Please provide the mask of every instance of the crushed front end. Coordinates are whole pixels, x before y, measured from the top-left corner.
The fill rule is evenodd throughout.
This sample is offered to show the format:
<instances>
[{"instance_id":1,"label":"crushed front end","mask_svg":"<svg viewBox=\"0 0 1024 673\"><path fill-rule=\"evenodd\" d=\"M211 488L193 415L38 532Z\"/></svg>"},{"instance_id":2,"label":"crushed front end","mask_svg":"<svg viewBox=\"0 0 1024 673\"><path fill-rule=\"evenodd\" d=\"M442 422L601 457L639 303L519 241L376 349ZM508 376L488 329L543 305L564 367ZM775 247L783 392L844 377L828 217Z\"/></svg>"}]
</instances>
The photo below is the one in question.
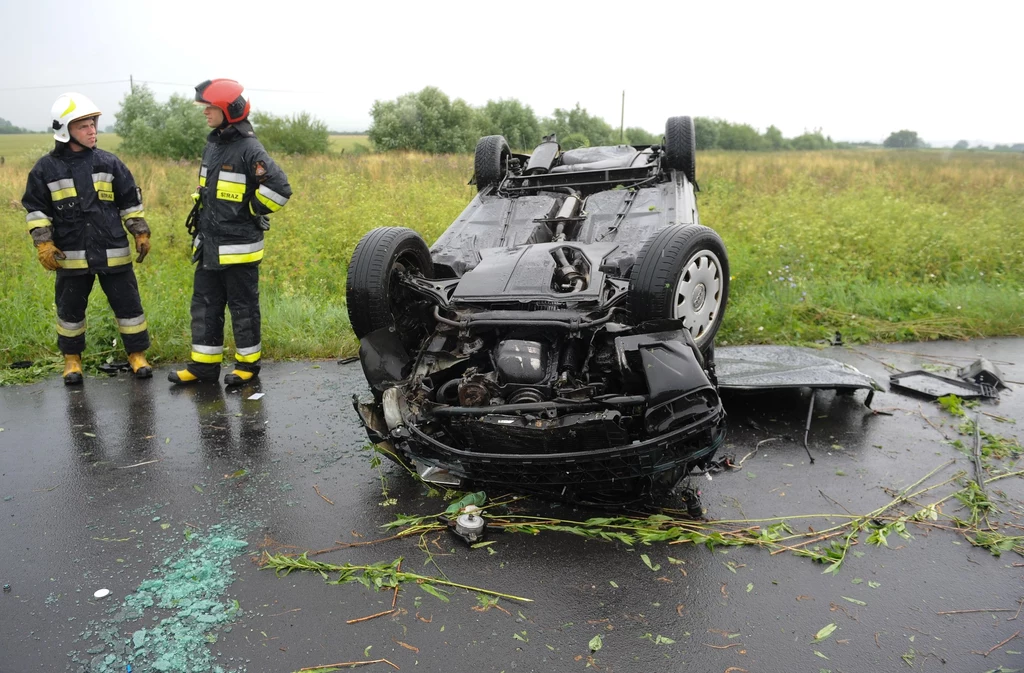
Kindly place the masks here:
<instances>
[{"instance_id":1,"label":"crushed front end","mask_svg":"<svg viewBox=\"0 0 1024 673\"><path fill-rule=\"evenodd\" d=\"M372 441L397 460L415 468L424 479L451 486L477 486L534 493L566 501L595 504L649 499L669 493L689 472L706 466L725 439L725 414L716 388L713 365L705 362L687 330L672 319L634 326L614 321L615 308L588 314L570 310L480 310L453 308L435 311L436 329L417 354L408 354L385 328L362 339L361 361L374 393L353 401Z\"/></svg>"}]
</instances>

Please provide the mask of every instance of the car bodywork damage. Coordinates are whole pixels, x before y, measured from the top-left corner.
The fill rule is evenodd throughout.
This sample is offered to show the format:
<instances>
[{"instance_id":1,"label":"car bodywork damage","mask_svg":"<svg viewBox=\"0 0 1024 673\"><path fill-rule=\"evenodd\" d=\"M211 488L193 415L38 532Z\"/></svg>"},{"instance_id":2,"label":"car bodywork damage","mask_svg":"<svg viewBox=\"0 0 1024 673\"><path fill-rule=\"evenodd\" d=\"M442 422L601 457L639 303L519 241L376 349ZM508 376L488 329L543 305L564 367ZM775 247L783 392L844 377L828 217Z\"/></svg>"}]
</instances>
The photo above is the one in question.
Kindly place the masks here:
<instances>
[{"instance_id":1,"label":"car bodywork damage","mask_svg":"<svg viewBox=\"0 0 1024 673\"><path fill-rule=\"evenodd\" d=\"M708 464L724 441L726 426L713 363L713 340L726 306L728 271L724 247L716 233L699 225L690 155L676 147L677 166L671 164L669 148L661 146L590 148L561 152L551 137L531 155L513 155L499 136L482 138L476 157L477 196L429 250L414 231L398 228L371 230L356 248L349 273L349 313L361 344L359 357L372 392L354 400L370 439L394 459L416 469L424 479L450 485L477 484L535 493L575 502L612 503L648 498L671 491L687 474Z\"/></svg>"}]
</instances>

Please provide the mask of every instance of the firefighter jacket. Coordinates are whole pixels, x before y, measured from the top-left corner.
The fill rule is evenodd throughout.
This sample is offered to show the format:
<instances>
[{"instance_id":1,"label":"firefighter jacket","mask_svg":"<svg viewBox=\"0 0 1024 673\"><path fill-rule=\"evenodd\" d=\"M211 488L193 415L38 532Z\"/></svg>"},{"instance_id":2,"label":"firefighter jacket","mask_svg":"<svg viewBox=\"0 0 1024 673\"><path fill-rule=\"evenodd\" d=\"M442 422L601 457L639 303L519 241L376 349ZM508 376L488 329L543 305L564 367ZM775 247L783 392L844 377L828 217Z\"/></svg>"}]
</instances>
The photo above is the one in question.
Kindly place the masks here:
<instances>
[{"instance_id":1,"label":"firefighter jacket","mask_svg":"<svg viewBox=\"0 0 1024 673\"><path fill-rule=\"evenodd\" d=\"M266 216L278 211L286 204L292 193L286 174L277 166L257 139L249 122L244 120L220 130L215 130L209 134L199 173L199 208L197 233L193 243L195 261L201 261L202 269L217 270L240 264L258 264L264 256L264 231L270 227Z\"/></svg>"},{"instance_id":2,"label":"firefighter jacket","mask_svg":"<svg viewBox=\"0 0 1024 673\"><path fill-rule=\"evenodd\" d=\"M30 230L39 227L51 227L54 245L66 255L57 273L71 275L120 272L131 269L132 256L124 225L128 220L144 217L141 194L130 171L115 155L100 149L85 149L76 153L64 145L38 160L30 173L22 203L28 212L26 218Z\"/></svg>"}]
</instances>

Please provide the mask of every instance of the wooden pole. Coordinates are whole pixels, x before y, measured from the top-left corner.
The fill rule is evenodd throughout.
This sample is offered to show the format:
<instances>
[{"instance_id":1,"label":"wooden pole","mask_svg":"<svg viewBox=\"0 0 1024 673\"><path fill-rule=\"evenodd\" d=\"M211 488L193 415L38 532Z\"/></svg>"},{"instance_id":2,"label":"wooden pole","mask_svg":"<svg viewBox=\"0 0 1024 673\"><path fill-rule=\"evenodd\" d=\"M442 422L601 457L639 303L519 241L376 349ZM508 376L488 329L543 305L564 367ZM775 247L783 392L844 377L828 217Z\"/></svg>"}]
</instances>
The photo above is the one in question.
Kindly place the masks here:
<instances>
[{"instance_id":1,"label":"wooden pole","mask_svg":"<svg viewBox=\"0 0 1024 673\"><path fill-rule=\"evenodd\" d=\"M624 142L624 108L625 96L625 92L623 89L622 96L621 112L620 123L620 144Z\"/></svg>"}]
</instances>

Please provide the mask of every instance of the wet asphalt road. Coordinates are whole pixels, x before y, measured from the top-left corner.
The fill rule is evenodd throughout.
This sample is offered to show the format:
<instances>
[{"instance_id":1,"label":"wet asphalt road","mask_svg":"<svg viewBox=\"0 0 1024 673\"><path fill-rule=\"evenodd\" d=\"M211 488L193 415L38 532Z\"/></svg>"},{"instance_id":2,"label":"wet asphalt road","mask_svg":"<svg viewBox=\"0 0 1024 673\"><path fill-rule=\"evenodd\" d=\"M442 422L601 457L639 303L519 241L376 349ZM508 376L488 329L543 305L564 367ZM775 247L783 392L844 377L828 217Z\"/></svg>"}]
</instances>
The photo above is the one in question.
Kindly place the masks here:
<instances>
[{"instance_id":1,"label":"wet asphalt road","mask_svg":"<svg viewBox=\"0 0 1024 673\"><path fill-rule=\"evenodd\" d=\"M353 585L327 586L313 573L279 578L250 561L268 539L307 550L376 538L397 513L437 513L447 504L387 465L388 505L349 400L364 388L360 367L327 362L267 364L262 383L231 393L220 387L170 389L161 370L150 382L90 375L82 387L66 390L56 378L29 386L0 389L0 581L12 587L0 595L0 672L126 670L116 648L96 636L106 624L124 642L174 610L148 607L135 619L121 608L142 582L166 575L165 558L180 558L220 525L245 538L249 546L227 563L232 580L220 599L242 611L208 633L205 646L212 661L226 671L283 672L334 662L386 658L405 671L573 671L587 668L590 640L601 633L604 645L589 662L600 671L940 671L961 672L1024 668L1024 639L1016 638L985 657L979 654L1024 629L1024 617L1013 619L1024 594L1022 558L1011 552L997 558L952 532L911 527L912 540L891 536L888 549L859 544L836 577L805 558L753 549L655 545L638 549L559 534L497 536L491 548L471 550L444 535L431 537L435 563L454 581L531 598L533 602L480 611L476 596L456 590L446 604L414 587L402 590L394 614L350 626L344 621L389 609L393 595ZM942 478L973 466L942 438L955 435L947 415L925 400L889 393L877 393L873 406L895 415L873 415L863 407L863 391L851 397L820 393L810 437L816 464L810 466L800 442L810 393L805 392L728 399L730 434L726 451L740 459L768 438L738 469L699 482L709 518L756 519L769 516L870 511L892 500L883 488L902 489L951 458ZM994 339L967 343L934 343L825 351L888 384L883 361L907 370L939 360L964 366L980 353L996 362L1010 380L1024 381L1024 339ZM405 568L435 575L414 538L331 552L318 561L367 563L405 558ZM1014 425L983 417L984 430L1024 438L1024 389L1019 385L982 409L1018 421ZM994 520L1022 525L1024 482L1012 477L989 487L1006 495ZM591 515L569 507L535 503L532 510L568 520ZM838 627L829 638L814 644L814 634L832 622ZM155 671L152 659L136 658L133 671ZM942 610L1006 609L938 616ZM639 557L643 552L661 569L652 572ZM101 587L113 593L100 601L91 596ZM195 658L196 670L217 670Z\"/></svg>"}]
</instances>

